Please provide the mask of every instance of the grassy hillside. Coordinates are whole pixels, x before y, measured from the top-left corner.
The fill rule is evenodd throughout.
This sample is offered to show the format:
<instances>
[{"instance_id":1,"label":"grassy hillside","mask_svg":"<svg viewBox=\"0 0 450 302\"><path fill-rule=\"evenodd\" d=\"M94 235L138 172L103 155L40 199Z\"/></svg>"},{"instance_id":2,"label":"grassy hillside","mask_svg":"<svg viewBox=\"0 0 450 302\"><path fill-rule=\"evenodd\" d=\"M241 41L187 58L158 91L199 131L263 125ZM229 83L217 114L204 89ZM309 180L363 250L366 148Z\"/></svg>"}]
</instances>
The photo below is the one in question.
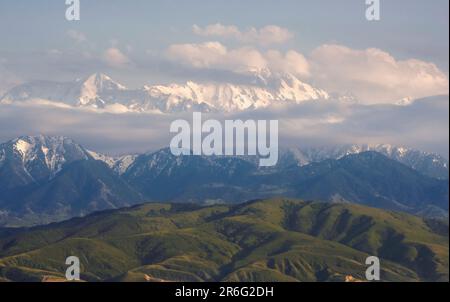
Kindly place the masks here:
<instances>
[{"instance_id":1,"label":"grassy hillside","mask_svg":"<svg viewBox=\"0 0 450 302\"><path fill-rule=\"evenodd\" d=\"M364 280L366 256L375 255L381 257L382 281L449 281L448 257L449 253L448 224L437 220L426 220L414 216L355 205L322 203L280 199L273 199L232 206L221 205L204 207L187 204L145 204L126 209L102 212L83 218L78 218L56 224L28 229L0 229L0 279L18 281L40 281L47 278L60 278L64 276L66 256L74 255L79 257L82 265L82 279L89 281L342 281L349 276Z\"/></svg>"}]
</instances>

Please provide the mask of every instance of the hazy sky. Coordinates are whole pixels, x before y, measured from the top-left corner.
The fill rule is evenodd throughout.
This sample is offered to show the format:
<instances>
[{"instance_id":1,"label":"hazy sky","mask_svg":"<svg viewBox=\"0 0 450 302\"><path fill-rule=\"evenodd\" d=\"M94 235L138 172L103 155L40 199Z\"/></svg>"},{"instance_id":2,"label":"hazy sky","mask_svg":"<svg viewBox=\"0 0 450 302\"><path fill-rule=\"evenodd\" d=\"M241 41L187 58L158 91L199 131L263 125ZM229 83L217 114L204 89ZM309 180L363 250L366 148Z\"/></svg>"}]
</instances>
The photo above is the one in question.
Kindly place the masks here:
<instances>
[{"instance_id":1,"label":"hazy sky","mask_svg":"<svg viewBox=\"0 0 450 302\"><path fill-rule=\"evenodd\" d=\"M369 22L365 19L366 0L283 0L279 1L259 0L151 0L81 0L81 21L69 22L65 19L65 0L0 0L0 94L15 85L33 80L49 80L66 81L85 77L94 72L102 72L131 87L161 83L194 81L241 82L255 71L288 72L307 82L331 92L348 93L357 97L361 105L303 105L285 112L272 112L271 116L284 115L284 135L293 140L360 142L403 144L448 155L449 0L381 0L381 21ZM113 115L94 115L90 113L9 106L0 107L0 141L22 134L42 133L70 135L102 151L115 153L146 149L164 144L167 134L167 120L157 125L159 118L144 116L124 116L120 119ZM402 108L392 105L403 98L426 98L434 95L445 96ZM343 123L325 125L320 121L336 115ZM124 137L131 146L124 148ZM296 138L291 136L302 129Z\"/></svg>"},{"instance_id":2,"label":"hazy sky","mask_svg":"<svg viewBox=\"0 0 450 302\"><path fill-rule=\"evenodd\" d=\"M250 28L261 28L268 25L275 25L288 30L294 35L284 43L262 47L283 50L293 49L306 55L322 44L337 44L356 49L378 48L390 54L398 60L414 58L435 63L441 71L448 74L448 19L448 0L409 0L381 1L381 21L369 23L365 18L365 0L316 0L312 1L286 0L280 1L258 0L193 0L185 1L163 0L133 0L129 1L111 0L81 0L81 21L69 22L65 20L65 0L1 0L0 5L0 57L5 68L19 79L68 78L81 77L100 69L129 84L139 85L151 81L170 81L181 76L172 71L164 71L159 57L171 44L192 43L220 40L218 36L207 37L196 35L192 29L195 24L202 27L218 23L227 26L235 26L244 31ZM111 47L118 49L137 64L146 65L138 70L126 71L104 66L95 60ZM229 47L238 47L239 42L228 39L225 44ZM51 55L62 54L67 59L55 58ZM80 58L80 53L88 57L83 62Z\"/></svg>"}]
</instances>

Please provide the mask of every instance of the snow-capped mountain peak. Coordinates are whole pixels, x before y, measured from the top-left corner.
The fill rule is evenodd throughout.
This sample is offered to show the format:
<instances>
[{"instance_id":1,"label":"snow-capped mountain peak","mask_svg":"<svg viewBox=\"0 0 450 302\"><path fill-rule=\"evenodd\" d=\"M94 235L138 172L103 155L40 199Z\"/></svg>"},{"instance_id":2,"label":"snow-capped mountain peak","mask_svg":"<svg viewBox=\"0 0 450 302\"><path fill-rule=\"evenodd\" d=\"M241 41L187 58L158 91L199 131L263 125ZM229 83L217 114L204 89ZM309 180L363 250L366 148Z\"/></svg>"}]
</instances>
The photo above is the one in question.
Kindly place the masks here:
<instances>
[{"instance_id":1,"label":"snow-capped mountain peak","mask_svg":"<svg viewBox=\"0 0 450 302\"><path fill-rule=\"evenodd\" d=\"M114 156L110 156L92 151L88 151L89 154L93 159L104 162L106 164L113 170L120 175L121 175L126 172L129 166L133 164L138 155L130 154L132 155Z\"/></svg>"},{"instance_id":2,"label":"snow-capped mountain peak","mask_svg":"<svg viewBox=\"0 0 450 302\"><path fill-rule=\"evenodd\" d=\"M87 96L94 97L100 93L105 91L126 90L126 87L114 81L108 76L104 74L100 73L95 73L88 77L82 83L81 88L81 92L82 96Z\"/></svg>"},{"instance_id":3,"label":"snow-capped mountain peak","mask_svg":"<svg viewBox=\"0 0 450 302\"><path fill-rule=\"evenodd\" d=\"M115 94L122 92L120 91L125 91L128 89L126 87L114 81L108 76L104 74L100 73L96 73L91 75L81 82L79 89L76 89L79 94L78 100L79 100L78 106L93 106L102 107L112 100Z\"/></svg>"},{"instance_id":4,"label":"snow-capped mountain peak","mask_svg":"<svg viewBox=\"0 0 450 302\"><path fill-rule=\"evenodd\" d=\"M22 168L25 174L29 176L32 180L36 181L40 179L54 176L62 169L65 164L80 160L86 160L90 158L89 155L84 148L77 144L72 140L68 138L60 136L46 136L40 135L38 136L23 136L2 144L0 144L0 167L7 162Z\"/></svg>"},{"instance_id":5,"label":"snow-capped mountain peak","mask_svg":"<svg viewBox=\"0 0 450 302\"><path fill-rule=\"evenodd\" d=\"M277 98L284 100L294 100L298 103L304 101L310 100L325 99L329 99L330 95L324 90L315 88L308 84L301 81L296 77L290 74L285 74L279 78L279 82L277 90Z\"/></svg>"}]
</instances>

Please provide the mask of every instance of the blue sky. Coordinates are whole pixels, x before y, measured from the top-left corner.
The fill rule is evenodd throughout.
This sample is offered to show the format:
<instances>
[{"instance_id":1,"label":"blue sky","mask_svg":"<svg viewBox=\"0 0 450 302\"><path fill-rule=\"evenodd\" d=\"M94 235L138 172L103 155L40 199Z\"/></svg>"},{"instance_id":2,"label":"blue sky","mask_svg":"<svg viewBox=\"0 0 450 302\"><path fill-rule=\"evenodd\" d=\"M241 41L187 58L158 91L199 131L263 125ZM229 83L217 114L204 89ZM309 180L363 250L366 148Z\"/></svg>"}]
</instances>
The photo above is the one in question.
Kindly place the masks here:
<instances>
[{"instance_id":1,"label":"blue sky","mask_svg":"<svg viewBox=\"0 0 450 302\"><path fill-rule=\"evenodd\" d=\"M425 1L421 0L411 0L381 1L381 22L367 22L364 15L365 7L364 0L335 1L331 0L300 1L296 0L270 1L266 0L226 1L209 1L193 0L189 1L159 0L152 1L138 0L127 1L109 0L81 1L81 22L67 22L64 17L65 5L64 0L43 0L39 1L17 0L3 0L0 4L0 34L2 41L0 48L0 55L31 56L38 57L40 52L52 49L65 50L83 49L89 46L74 44L66 34L67 30L76 30L83 33L91 43L89 50L99 52L111 45L113 40L119 45L133 47L136 53L142 54L148 51L160 51L173 43L190 43L202 41L201 37L194 35L191 29L194 24L202 26L217 23L237 26L243 30L250 27L260 27L271 24L289 29L295 36L288 44L278 46L279 49L293 48L302 53L307 53L324 43L335 43L358 49L376 47L388 52L398 59L415 58L435 63L442 71L448 74L448 1L444 0Z\"/></svg>"},{"instance_id":2,"label":"blue sky","mask_svg":"<svg viewBox=\"0 0 450 302\"><path fill-rule=\"evenodd\" d=\"M81 1L82 9L82 18L78 25L64 20L65 4L63 0L42 0L38 1L18 0L3 0L0 4L0 32L7 42L4 46L12 50L22 47L35 47L39 44L45 46L61 47L64 42L60 40L62 31L74 27L88 33L94 40L106 42L113 37L135 43L140 42L146 46L157 46L165 42L180 41L193 24L207 24L219 22L226 24L234 24L244 27L274 24L287 27L298 35L298 45L307 49L329 41L337 41L353 47L367 47L374 46L393 51L408 53L412 48L407 46L424 44L432 48L439 48L434 46L448 46L448 1L442 0L427 1L419 0L411 0L381 1L382 11L382 22L368 23L364 17L365 3L361 0L334 1L330 0L301 1L295 0L271 1L267 0L225 1L211 0L207 1L197 0L184 1L162 0L147 1L143 0L122 1L118 0L107 0Z\"/></svg>"}]
</instances>

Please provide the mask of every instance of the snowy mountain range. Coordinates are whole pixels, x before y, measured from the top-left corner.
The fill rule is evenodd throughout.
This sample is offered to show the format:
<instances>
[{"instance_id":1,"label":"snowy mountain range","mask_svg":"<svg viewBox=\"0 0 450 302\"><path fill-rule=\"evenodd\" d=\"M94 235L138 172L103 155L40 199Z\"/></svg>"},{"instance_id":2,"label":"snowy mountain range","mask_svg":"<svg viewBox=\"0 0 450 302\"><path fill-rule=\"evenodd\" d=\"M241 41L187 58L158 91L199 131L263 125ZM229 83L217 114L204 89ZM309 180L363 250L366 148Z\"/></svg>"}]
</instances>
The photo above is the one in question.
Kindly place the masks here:
<instances>
[{"instance_id":1,"label":"snowy mountain range","mask_svg":"<svg viewBox=\"0 0 450 302\"><path fill-rule=\"evenodd\" d=\"M283 169L292 166L302 167L311 164L331 159L337 160L349 155L362 153L371 151L379 153L393 160L397 161L422 173L433 178L444 179L448 179L449 175L449 164L447 160L439 154L426 152L387 144L363 145L358 145L353 145L330 146L320 147L307 147L303 148L299 147L283 148L280 151L280 156L278 164L275 169ZM92 151L88 151L91 156L96 159L104 162L115 171L120 174L124 174L132 166L139 155L126 155L117 157L96 153ZM171 157L168 149L163 149L159 151L147 153L146 155L153 155L154 157L149 165L153 166L157 166ZM258 158L249 156L236 157L257 166L258 164Z\"/></svg>"},{"instance_id":2,"label":"snowy mountain range","mask_svg":"<svg viewBox=\"0 0 450 302\"><path fill-rule=\"evenodd\" d=\"M371 151L379 153L391 159L399 162L429 176L442 179L448 179L449 175L449 165L447 160L439 154L426 152L399 146L395 146L388 144L381 144L367 145L369 144L355 145L348 145L321 147L299 148L288 148L280 152L280 166L294 165L303 166L316 162L320 162L329 159L340 159L346 156Z\"/></svg>"},{"instance_id":3,"label":"snowy mountain range","mask_svg":"<svg viewBox=\"0 0 450 302\"><path fill-rule=\"evenodd\" d=\"M20 164L23 169L25 177L29 177L35 181L43 177L53 177L67 164L80 160L97 160L103 162L120 176L125 173L135 164L136 160L143 156L147 157L152 156L152 162L147 165L163 168L172 157L167 148L161 150L144 154L134 154L118 156L110 156L86 149L71 139L60 136L25 136L0 144L0 170L7 161ZM295 147L281 149L277 169L282 169L292 166L300 167L330 159L337 160L349 155L372 151L379 153L414 169L428 176L441 179L448 179L449 164L447 160L439 154L424 152L418 150L386 144L372 145L356 145L349 145L318 147ZM256 165L258 158L254 157L238 157L243 160Z\"/></svg>"},{"instance_id":4,"label":"snowy mountain range","mask_svg":"<svg viewBox=\"0 0 450 302\"><path fill-rule=\"evenodd\" d=\"M229 202L243 202L251 199L278 196L356 203L432 216L445 216L448 210L448 162L439 155L387 145L369 146L356 145L320 148L291 148L281 150L278 167L268 169L259 167L255 158L216 156L173 156L168 148L142 154L113 157L88 150L71 139L65 137L40 135L20 137L0 144L0 225L29 225L56 221L107 209L123 207L145 201L197 202L204 203Z\"/></svg>"},{"instance_id":5,"label":"snowy mountain range","mask_svg":"<svg viewBox=\"0 0 450 302\"><path fill-rule=\"evenodd\" d=\"M113 80L108 76L100 73L96 73L84 79L71 82L63 83L44 81L38 81L22 84L10 90L0 99L0 103L7 104L17 102L45 102L85 108L103 109L113 106L118 110L137 112L156 112L169 113L186 111L219 112L231 112L257 108L261 108L280 103L298 103L310 100L329 99L330 95L323 90L314 87L301 81L293 75L285 74L275 76L271 75L266 78L257 77L254 85L238 85L227 83L197 83L190 81L184 84L177 84L146 86L139 89L129 89Z\"/></svg>"}]
</instances>

